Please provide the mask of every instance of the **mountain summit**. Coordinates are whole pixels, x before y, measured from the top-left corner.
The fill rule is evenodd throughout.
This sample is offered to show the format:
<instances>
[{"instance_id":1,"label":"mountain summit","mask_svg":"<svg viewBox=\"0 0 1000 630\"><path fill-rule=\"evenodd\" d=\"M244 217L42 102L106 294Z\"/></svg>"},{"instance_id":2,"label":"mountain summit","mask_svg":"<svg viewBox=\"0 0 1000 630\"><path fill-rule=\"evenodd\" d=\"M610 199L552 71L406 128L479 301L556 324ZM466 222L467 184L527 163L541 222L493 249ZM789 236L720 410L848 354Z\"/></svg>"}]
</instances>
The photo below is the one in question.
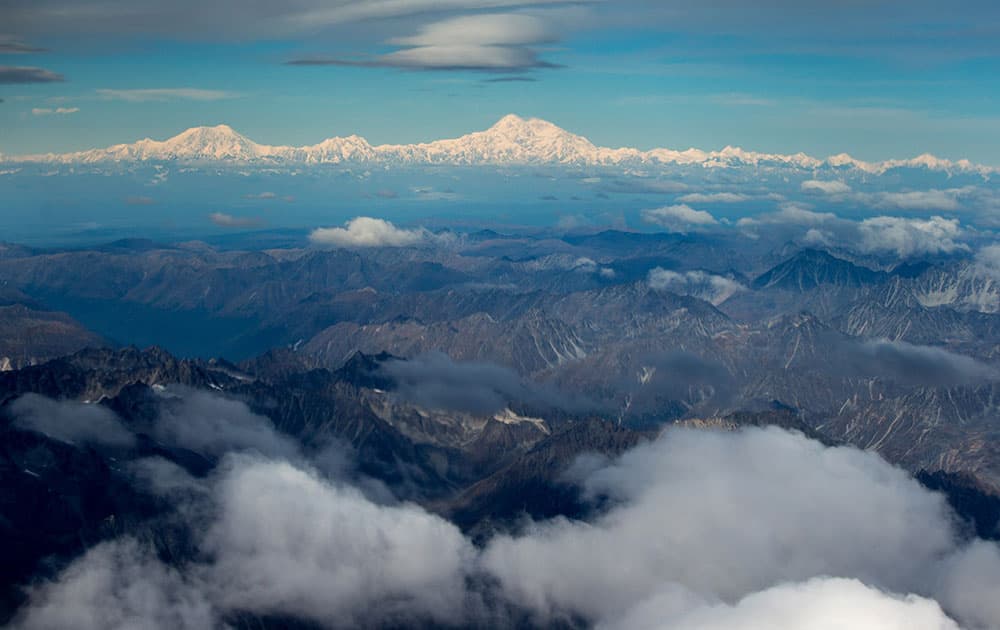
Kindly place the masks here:
<instances>
[{"instance_id":1,"label":"mountain summit","mask_svg":"<svg viewBox=\"0 0 1000 630\"><path fill-rule=\"evenodd\" d=\"M82 164L172 161L189 162L290 164L324 164L351 163L472 165L563 164L625 166L689 165L707 168L769 167L803 170L828 169L835 170L850 169L877 174L901 167L935 171L975 173L986 177L1000 173L1000 168L973 164L966 160L952 161L925 154L912 159L863 162L843 153L823 160L800 153L788 155L755 152L728 146L718 151L658 149L644 151L633 148L609 148L596 146L589 140L542 119L508 114L487 129L458 137L417 144L373 146L360 136L333 137L312 145L299 147L262 145L240 134L227 125L194 127L164 141L146 139L133 143L73 153L18 156L0 155L0 160L11 163L24 162Z\"/></svg>"}]
</instances>

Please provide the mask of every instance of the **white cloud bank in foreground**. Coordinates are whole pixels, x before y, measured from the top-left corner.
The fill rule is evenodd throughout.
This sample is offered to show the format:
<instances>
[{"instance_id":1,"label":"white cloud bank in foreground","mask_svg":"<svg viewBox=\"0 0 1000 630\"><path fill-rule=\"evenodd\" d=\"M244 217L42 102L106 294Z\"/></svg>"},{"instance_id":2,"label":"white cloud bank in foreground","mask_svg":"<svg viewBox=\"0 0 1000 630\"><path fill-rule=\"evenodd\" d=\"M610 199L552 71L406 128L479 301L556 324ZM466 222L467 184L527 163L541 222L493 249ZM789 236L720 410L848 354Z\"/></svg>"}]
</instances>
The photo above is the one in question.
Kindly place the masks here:
<instances>
[{"instance_id":1,"label":"white cloud bank in foreground","mask_svg":"<svg viewBox=\"0 0 1000 630\"><path fill-rule=\"evenodd\" d=\"M681 295L689 295L703 299L717 306L724 302L736 293L746 288L738 282L725 277L697 270L681 273L657 267L649 271L647 281L650 287L656 290L668 291Z\"/></svg>"},{"instance_id":2,"label":"white cloud bank in foreground","mask_svg":"<svg viewBox=\"0 0 1000 630\"><path fill-rule=\"evenodd\" d=\"M389 221L368 217L357 217L347 222L344 227L315 229L310 235L310 241L319 245L342 247L405 247L433 241L439 238L424 228L405 229L397 227Z\"/></svg>"},{"instance_id":3,"label":"white cloud bank in foreground","mask_svg":"<svg viewBox=\"0 0 1000 630\"><path fill-rule=\"evenodd\" d=\"M591 457L580 460L569 473L588 498L605 497L612 507L589 523L559 518L529 526L523 533L498 536L478 550L455 526L413 504L377 504L349 485L325 479L307 464L256 455L229 455L207 480L187 479L184 485L203 489L186 500L208 502L198 510L179 504L206 555L179 570L162 565L149 550L129 537L98 545L49 583L34 587L15 628L191 628L219 627L227 614L291 615L326 626L460 624L496 627L514 624L522 610L539 626L570 617L606 628L830 630L837 628L954 630L958 621L969 629L1000 626L1000 550L990 542L961 543L944 500L873 454L850 448L829 448L801 436L772 428L729 433L675 429L613 461ZM145 470L164 494L185 473L160 460ZM240 421L235 407L225 410L231 424ZM216 408L197 401L200 410Z\"/></svg>"},{"instance_id":4,"label":"white cloud bank in foreground","mask_svg":"<svg viewBox=\"0 0 1000 630\"><path fill-rule=\"evenodd\" d=\"M944 500L874 455L851 448L831 448L773 428L732 433L672 430L652 444L638 447L615 462L596 466L579 478L590 495L608 497L618 505L591 524L560 519L537 525L525 535L500 537L491 542L481 561L485 569L499 579L507 597L547 620L571 614L616 628L641 618L651 605L659 607L660 627L722 627L706 622L729 607L755 609L763 602L772 602L769 622L758 626L748 617L734 627L828 628L831 620L819 617L833 605L853 612L855 623L837 627L894 628L899 627L952 628L936 605L914 598L900 600L889 592L935 599L960 621L1000 625L1000 604L981 589L963 590L965 583L1000 584L1000 557L994 544L965 548L956 539ZM808 586L809 581L822 576L859 579L867 588L837 586L837 582Z\"/></svg>"},{"instance_id":5,"label":"white cloud bank in foreground","mask_svg":"<svg viewBox=\"0 0 1000 630\"><path fill-rule=\"evenodd\" d=\"M682 589L668 590L633 609L626 617L611 624L601 624L598 630L660 630L668 627L674 630L822 630L865 629L958 630L958 625L947 617L935 601L911 595L904 597L892 596L866 586L861 581L838 578L816 578L800 584L785 584L752 594L734 604L699 605L698 600Z\"/></svg>"}]
</instances>

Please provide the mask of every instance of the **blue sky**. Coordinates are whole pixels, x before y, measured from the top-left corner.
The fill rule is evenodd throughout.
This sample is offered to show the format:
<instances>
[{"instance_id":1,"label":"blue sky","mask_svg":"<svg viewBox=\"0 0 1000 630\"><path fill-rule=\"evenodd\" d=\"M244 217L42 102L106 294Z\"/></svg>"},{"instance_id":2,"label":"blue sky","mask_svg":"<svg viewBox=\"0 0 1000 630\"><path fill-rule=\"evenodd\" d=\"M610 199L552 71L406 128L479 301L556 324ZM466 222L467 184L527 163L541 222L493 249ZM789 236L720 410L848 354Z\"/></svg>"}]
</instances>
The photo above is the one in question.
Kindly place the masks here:
<instances>
[{"instance_id":1,"label":"blue sky","mask_svg":"<svg viewBox=\"0 0 1000 630\"><path fill-rule=\"evenodd\" d=\"M163 138L195 125L226 123L261 143L310 144L334 135L361 134L374 143L431 140L484 128L506 113L543 117L603 145L711 149L731 144L757 150L824 156L844 151L865 159L906 157L925 152L1000 166L1000 4L992 2L864 1L819 2L708 0L700 3L634 0L582 2L559 0L295 0L287 3L179 0L168 4L151 0L15 0L0 7L0 109L0 152L12 154L83 149L148 137Z\"/></svg>"}]
</instances>

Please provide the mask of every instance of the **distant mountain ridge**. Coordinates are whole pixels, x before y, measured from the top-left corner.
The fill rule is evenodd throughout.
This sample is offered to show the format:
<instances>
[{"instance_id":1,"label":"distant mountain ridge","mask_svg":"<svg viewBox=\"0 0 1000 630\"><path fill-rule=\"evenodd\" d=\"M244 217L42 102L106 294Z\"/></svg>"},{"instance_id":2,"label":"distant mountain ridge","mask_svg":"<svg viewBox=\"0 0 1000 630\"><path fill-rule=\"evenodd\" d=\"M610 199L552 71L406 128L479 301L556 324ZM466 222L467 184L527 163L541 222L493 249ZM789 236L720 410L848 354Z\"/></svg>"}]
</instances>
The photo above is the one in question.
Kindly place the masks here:
<instances>
[{"instance_id":1,"label":"distant mountain ridge","mask_svg":"<svg viewBox=\"0 0 1000 630\"><path fill-rule=\"evenodd\" d=\"M764 166L808 170L858 171L877 175L900 167L986 176L1000 173L1000 168L977 164L964 160L951 161L926 154L908 159L865 162L844 153L820 159L801 153L787 155L749 151L730 146L714 151L656 148L646 151L634 148L610 148L597 146L585 137L569 132L548 121L509 114L486 130L470 133L457 138L407 145L373 145L360 136L332 137L316 144L298 147L259 144L226 125L194 127L163 141L148 138L132 143L76 152L14 156L0 153L0 162L17 163L93 164L173 161L186 162L285 164L295 165L356 163L474 165L482 164L639 165L674 165L710 168L753 167Z\"/></svg>"}]
</instances>

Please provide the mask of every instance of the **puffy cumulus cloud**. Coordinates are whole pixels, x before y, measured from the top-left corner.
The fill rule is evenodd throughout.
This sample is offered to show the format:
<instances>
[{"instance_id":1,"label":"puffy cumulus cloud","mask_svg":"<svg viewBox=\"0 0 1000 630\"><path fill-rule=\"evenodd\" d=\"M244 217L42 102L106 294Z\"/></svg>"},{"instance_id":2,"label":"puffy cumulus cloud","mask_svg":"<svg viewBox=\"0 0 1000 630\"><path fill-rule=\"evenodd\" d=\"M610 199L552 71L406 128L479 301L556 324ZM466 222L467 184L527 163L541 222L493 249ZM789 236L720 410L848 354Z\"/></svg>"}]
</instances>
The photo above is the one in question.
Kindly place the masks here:
<instances>
[{"instance_id":1,"label":"puffy cumulus cloud","mask_svg":"<svg viewBox=\"0 0 1000 630\"><path fill-rule=\"evenodd\" d=\"M532 68L555 67L540 58L534 46L553 42L557 39L542 17L521 13L465 15L449 18L423 26L416 35L392 39L387 43L404 48L369 60L331 59L301 59L290 61L289 65L324 65L394 67L412 69L439 70L523 71Z\"/></svg>"},{"instance_id":2,"label":"puffy cumulus cloud","mask_svg":"<svg viewBox=\"0 0 1000 630\"><path fill-rule=\"evenodd\" d=\"M817 578L803 583L779 585L745 597L735 604L703 602L679 587L668 589L640 605L621 619L599 625L598 629L637 630L655 630L667 627L677 630L704 630L710 628L737 630L833 630L844 628L934 630L959 630L959 626L944 613L936 601L911 595L904 597L890 595L851 579Z\"/></svg>"},{"instance_id":3,"label":"puffy cumulus cloud","mask_svg":"<svg viewBox=\"0 0 1000 630\"><path fill-rule=\"evenodd\" d=\"M383 371L396 382L395 395L408 402L425 408L451 410L486 415L501 411L512 402L573 409L581 407L584 403L565 396L556 391L524 379L511 369L491 363L479 362L456 362L443 353L433 352L407 360L390 361L383 365Z\"/></svg>"},{"instance_id":4,"label":"puffy cumulus cloud","mask_svg":"<svg viewBox=\"0 0 1000 630\"><path fill-rule=\"evenodd\" d=\"M862 195L859 199L863 202L867 202L878 208L888 209L918 211L958 211L961 207L959 198L969 193L974 189L959 189L895 192L885 192L874 195Z\"/></svg>"},{"instance_id":5,"label":"puffy cumulus cloud","mask_svg":"<svg viewBox=\"0 0 1000 630\"><path fill-rule=\"evenodd\" d=\"M129 537L97 545L63 571L57 580L32 588L29 592L29 602L14 621L12 627L24 630L45 630L59 628L76 628L82 630L97 630L134 628L196 630L218 627L218 620L212 607L198 588L178 572L161 563L152 551Z\"/></svg>"},{"instance_id":6,"label":"puffy cumulus cloud","mask_svg":"<svg viewBox=\"0 0 1000 630\"><path fill-rule=\"evenodd\" d=\"M474 555L473 546L454 525L413 505L385 505L372 502L355 488L330 483L311 470L283 461L231 455L207 481L198 481L174 471L158 482L160 490L175 496L196 486L198 501L209 501L208 509L182 511L209 517L190 524L204 558L175 570L163 564L151 550L127 538L97 546L62 572L56 579L32 590L30 602L14 625L20 628L178 628L196 630L220 626L221 620L234 612L288 616L332 627L456 622L466 614L466 580ZM165 474L163 465L147 469L156 478Z\"/></svg>"},{"instance_id":7,"label":"puffy cumulus cloud","mask_svg":"<svg viewBox=\"0 0 1000 630\"><path fill-rule=\"evenodd\" d=\"M724 302L734 294L746 288L738 282L726 277L698 270L683 272L677 272L657 267L648 272L647 281L650 287L657 290L664 290L683 295L690 295L710 302L714 305L718 305Z\"/></svg>"},{"instance_id":8,"label":"puffy cumulus cloud","mask_svg":"<svg viewBox=\"0 0 1000 630\"><path fill-rule=\"evenodd\" d=\"M209 219L215 226L230 228L243 228L258 227L262 225L261 219L253 217L239 217L225 213L219 212L214 212L209 215Z\"/></svg>"},{"instance_id":9,"label":"puffy cumulus cloud","mask_svg":"<svg viewBox=\"0 0 1000 630\"><path fill-rule=\"evenodd\" d=\"M206 479L195 479L168 465L147 466L161 493L207 502L209 509L186 510L200 556L175 568L165 566L149 549L127 538L97 546L48 583L37 585L14 626L24 628L194 628L215 627L236 613L296 618L328 627L450 625L499 626L527 610L538 625L570 617L606 627L747 628L957 628L940 610L972 628L996 627L1000 619L994 587L1000 577L1000 550L991 542L960 543L945 501L873 454L850 448L829 448L798 435L771 428L728 433L674 429L612 461L593 459L570 474L586 499L609 506L590 522L557 519L529 525L524 532L498 535L479 551L455 526L413 504L377 503L350 486L328 481L309 467L259 456L229 455Z\"/></svg>"},{"instance_id":10,"label":"puffy cumulus cloud","mask_svg":"<svg viewBox=\"0 0 1000 630\"><path fill-rule=\"evenodd\" d=\"M827 181L821 180L806 180L801 183L801 190L808 192L816 192L828 195L840 195L848 193L852 190L850 186L844 182L836 180Z\"/></svg>"},{"instance_id":11,"label":"puffy cumulus cloud","mask_svg":"<svg viewBox=\"0 0 1000 630\"><path fill-rule=\"evenodd\" d=\"M944 497L927 491L905 473L870 453L843 447L829 448L799 435L772 428L727 432L699 432L677 428L605 465L593 467L580 480L586 497L604 497L613 507L590 523L558 519L532 525L524 534L494 537L482 555L481 566L496 578L508 599L532 610L541 623L570 616L617 627L624 618L643 628L651 608L665 608L690 624L676 627L718 627L709 620L741 618L735 627L829 627L831 620L812 613L831 609L833 601L858 603L854 627L882 627L881 620L904 619L919 623L916 627L951 628L937 607L914 597L900 600L835 581L783 587L823 576L853 578L882 591L938 599L959 622L985 619L987 627L1000 623L995 600L980 588L962 592L962 584L993 575L1000 567L993 543L967 547L958 541ZM773 614L769 619L779 625L751 625L755 618L736 614L740 611Z\"/></svg>"},{"instance_id":12,"label":"puffy cumulus cloud","mask_svg":"<svg viewBox=\"0 0 1000 630\"><path fill-rule=\"evenodd\" d=\"M865 253L892 252L904 258L924 254L949 253L968 249L968 245L958 242L963 235L963 231L958 220L934 216L928 219L911 219L888 216L863 219L858 225L858 231L860 238L859 249Z\"/></svg>"},{"instance_id":13,"label":"puffy cumulus cloud","mask_svg":"<svg viewBox=\"0 0 1000 630\"><path fill-rule=\"evenodd\" d=\"M685 204L679 204L653 209L642 210L642 219L648 223L658 225L672 232L683 233L701 230L719 224L713 215L706 211L696 210Z\"/></svg>"},{"instance_id":14,"label":"puffy cumulus cloud","mask_svg":"<svg viewBox=\"0 0 1000 630\"><path fill-rule=\"evenodd\" d=\"M686 204L691 203L740 203L750 200L749 196L741 193L723 192L718 193L694 193L683 195L676 200Z\"/></svg>"},{"instance_id":15,"label":"puffy cumulus cloud","mask_svg":"<svg viewBox=\"0 0 1000 630\"><path fill-rule=\"evenodd\" d=\"M777 211L762 214L755 217L744 217L737 221L736 226L745 231L751 231L763 226L816 226L831 222L838 221L838 217L832 213L816 212L807 207L793 203L782 203Z\"/></svg>"},{"instance_id":16,"label":"puffy cumulus cloud","mask_svg":"<svg viewBox=\"0 0 1000 630\"><path fill-rule=\"evenodd\" d=\"M973 543L948 558L943 564L939 577L940 591L936 597L948 609L962 612L962 622L973 628L1000 628L1000 600L996 596L996 585L1000 583L1000 546L994 543L986 542L980 540Z\"/></svg>"},{"instance_id":17,"label":"puffy cumulus cloud","mask_svg":"<svg viewBox=\"0 0 1000 630\"><path fill-rule=\"evenodd\" d=\"M736 227L749 236L757 238L765 234L778 239L794 239L812 246L842 248L862 254L894 254L902 259L923 255L946 254L970 249L961 240L967 236L958 219L935 216L926 219L889 216L876 216L857 221L842 218L832 213L818 212L793 204L784 204L778 211L740 219Z\"/></svg>"},{"instance_id":18,"label":"puffy cumulus cloud","mask_svg":"<svg viewBox=\"0 0 1000 630\"><path fill-rule=\"evenodd\" d=\"M41 433L54 439L75 444L94 444L115 447L128 447L134 443L134 436L122 423L114 412L100 405L50 399L30 392L20 397L9 406L16 427Z\"/></svg>"},{"instance_id":19,"label":"puffy cumulus cloud","mask_svg":"<svg viewBox=\"0 0 1000 630\"><path fill-rule=\"evenodd\" d=\"M357 217L347 222L345 227L315 229L310 235L310 241L316 244L340 247L405 247L440 240L424 228L409 229L399 228L390 222L382 219L367 217Z\"/></svg>"},{"instance_id":20,"label":"puffy cumulus cloud","mask_svg":"<svg viewBox=\"0 0 1000 630\"><path fill-rule=\"evenodd\" d=\"M216 560L204 573L213 600L223 608L265 613L284 613L330 626L347 627L428 619L441 623L461 619L465 602L465 577L474 549L454 525L413 505L377 506L353 488L334 485L288 463L235 459L229 465L216 489L221 516L208 532L203 544Z\"/></svg>"}]
</instances>

